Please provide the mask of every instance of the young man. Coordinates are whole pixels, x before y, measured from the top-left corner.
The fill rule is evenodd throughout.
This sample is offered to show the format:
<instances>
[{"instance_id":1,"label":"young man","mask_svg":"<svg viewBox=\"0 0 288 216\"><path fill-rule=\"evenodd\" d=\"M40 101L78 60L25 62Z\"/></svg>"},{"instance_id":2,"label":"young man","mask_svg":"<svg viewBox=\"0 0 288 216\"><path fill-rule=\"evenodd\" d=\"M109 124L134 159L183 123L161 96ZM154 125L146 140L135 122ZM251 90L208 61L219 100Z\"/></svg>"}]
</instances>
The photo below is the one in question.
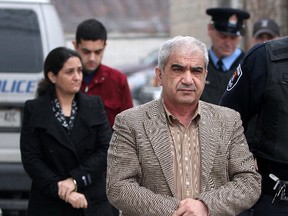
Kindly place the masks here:
<instances>
[{"instance_id":1,"label":"young man","mask_svg":"<svg viewBox=\"0 0 288 216\"><path fill-rule=\"evenodd\" d=\"M110 125L112 127L114 123L115 116L119 113L129 108L133 107L132 99L126 76L122 73L115 69L102 64L102 60L105 48L106 47L107 33L106 29L101 22L94 19L88 19L78 25L76 33L76 40L72 42L76 51L81 55L83 64L83 80L81 88L81 91L90 95L97 95L101 97L103 101Z\"/></svg>"},{"instance_id":2,"label":"young man","mask_svg":"<svg viewBox=\"0 0 288 216\"><path fill-rule=\"evenodd\" d=\"M211 39L212 45L209 51L209 63L208 70L209 72L206 79L206 83L205 88L201 97L201 100L212 103L218 104L226 88L228 82L237 67L244 56L244 52L238 47L241 41L241 36L244 35L244 20L249 18L250 14L246 11L237 9L229 8L211 8L207 9L206 13L211 16L211 21L208 25L208 34Z\"/></svg>"},{"instance_id":3,"label":"young man","mask_svg":"<svg viewBox=\"0 0 288 216\"><path fill-rule=\"evenodd\" d=\"M239 114L233 110L208 103L199 100L204 88L208 62L208 53L204 44L192 37L183 37L179 36L169 40L160 48L156 73L157 80L163 88L161 98L123 112L116 117L114 127L114 133L110 142L108 153L107 194L109 201L115 206L120 209L125 216L175 216L190 215L205 216L236 215L256 202L260 194L260 177L254 168L253 157L248 148Z\"/></svg>"}]
</instances>

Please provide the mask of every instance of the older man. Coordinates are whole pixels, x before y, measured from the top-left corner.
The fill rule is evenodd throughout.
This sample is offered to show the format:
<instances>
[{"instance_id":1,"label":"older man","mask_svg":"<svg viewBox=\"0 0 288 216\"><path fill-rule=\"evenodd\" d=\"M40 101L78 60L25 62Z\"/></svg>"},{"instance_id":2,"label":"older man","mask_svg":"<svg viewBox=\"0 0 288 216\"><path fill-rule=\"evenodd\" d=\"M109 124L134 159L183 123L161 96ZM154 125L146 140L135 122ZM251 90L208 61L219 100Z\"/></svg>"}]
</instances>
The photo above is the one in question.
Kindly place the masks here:
<instances>
[{"instance_id":1,"label":"older man","mask_svg":"<svg viewBox=\"0 0 288 216\"><path fill-rule=\"evenodd\" d=\"M207 74L208 56L206 45L192 37L183 37L179 36L169 40L160 48L156 76L163 88L162 93L162 98L128 110L116 116L113 135L108 152L107 196L111 203L122 211L124 216L174 216L187 215L212 216L235 215L252 206L257 200L260 194L260 175L255 171L252 155L249 151L243 131L242 123L239 114L233 110L208 103L199 100L204 88Z\"/></svg>"}]
</instances>

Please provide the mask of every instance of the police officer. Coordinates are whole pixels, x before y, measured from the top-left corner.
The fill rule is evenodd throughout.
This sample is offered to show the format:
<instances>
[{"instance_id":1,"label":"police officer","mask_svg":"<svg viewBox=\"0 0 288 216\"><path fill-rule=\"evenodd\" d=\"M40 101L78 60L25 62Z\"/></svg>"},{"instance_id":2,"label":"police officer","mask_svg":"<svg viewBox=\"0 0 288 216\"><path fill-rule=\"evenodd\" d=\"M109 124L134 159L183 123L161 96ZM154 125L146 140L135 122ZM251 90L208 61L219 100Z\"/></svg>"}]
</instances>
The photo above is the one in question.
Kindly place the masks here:
<instances>
[{"instance_id":1,"label":"police officer","mask_svg":"<svg viewBox=\"0 0 288 216\"><path fill-rule=\"evenodd\" d=\"M288 216L288 200L287 196L288 186L288 88L288 37L285 37L254 45L247 54L229 82L227 89L220 103L220 104L234 109L240 112L244 127L247 131L247 125L250 119L257 114L257 121L253 138L248 144L255 157L255 161L258 165L258 169L262 177L262 193L260 198L254 207L254 216L272 216Z\"/></svg>"},{"instance_id":2,"label":"police officer","mask_svg":"<svg viewBox=\"0 0 288 216\"><path fill-rule=\"evenodd\" d=\"M207 75L205 88L202 95L201 100L203 100L211 103L218 104L224 92L228 82L236 68L244 56L244 53L238 46L241 40L241 36L244 35L244 20L249 18L250 14L246 11L237 9L229 8L211 8L206 10L206 13L211 16L211 21L208 25L208 34L211 39L212 43L211 49L209 51L209 56L208 75Z\"/></svg>"},{"instance_id":3,"label":"police officer","mask_svg":"<svg viewBox=\"0 0 288 216\"><path fill-rule=\"evenodd\" d=\"M278 24L273 19L269 18L260 18L254 23L253 27L252 42L252 46L253 46L258 43L262 43L271 40L275 39L280 37L280 29ZM254 138L254 132L257 119L257 118L256 114L249 122L247 128L246 133L245 131L246 138L249 144L251 139L253 140Z\"/></svg>"},{"instance_id":4,"label":"police officer","mask_svg":"<svg viewBox=\"0 0 288 216\"><path fill-rule=\"evenodd\" d=\"M261 18L255 22L253 26L253 30L252 45L274 39L280 37L280 29L278 24L273 19L269 18Z\"/></svg>"}]
</instances>

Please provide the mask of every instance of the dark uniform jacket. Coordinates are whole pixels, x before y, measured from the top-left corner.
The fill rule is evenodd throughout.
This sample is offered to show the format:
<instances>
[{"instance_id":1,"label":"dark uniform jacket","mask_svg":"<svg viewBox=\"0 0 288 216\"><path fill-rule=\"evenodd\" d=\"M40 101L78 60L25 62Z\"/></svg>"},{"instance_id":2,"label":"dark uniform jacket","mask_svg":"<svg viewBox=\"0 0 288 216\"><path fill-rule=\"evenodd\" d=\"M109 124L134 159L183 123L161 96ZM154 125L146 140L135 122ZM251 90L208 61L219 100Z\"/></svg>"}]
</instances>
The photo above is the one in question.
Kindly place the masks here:
<instances>
[{"instance_id":1,"label":"dark uniform jacket","mask_svg":"<svg viewBox=\"0 0 288 216\"><path fill-rule=\"evenodd\" d=\"M245 55L243 51L242 51L240 55L235 60L228 71L224 72L220 71L216 68L211 59L209 54L209 57L208 74L207 74L205 87L201 97L201 100L211 103L215 104L219 104L221 98L226 89L226 87L229 81L237 67L240 63L244 56Z\"/></svg>"},{"instance_id":2,"label":"dark uniform jacket","mask_svg":"<svg viewBox=\"0 0 288 216\"><path fill-rule=\"evenodd\" d=\"M269 178L269 174L272 173L282 180L288 181L288 144L287 146L288 136L287 130L288 124L288 75L287 71L288 65L288 36L280 39L271 41L254 46L247 54L237 71L234 77L230 80L225 93L221 101L221 105L230 107L240 112L245 129L249 129L251 119L257 115L256 125L252 126L254 130L249 133L252 138L249 142L250 148L253 153L257 158L257 162L259 170L263 177L263 187L264 193L273 195L276 193L273 189L275 182Z\"/></svg>"},{"instance_id":3,"label":"dark uniform jacket","mask_svg":"<svg viewBox=\"0 0 288 216\"><path fill-rule=\"evenodd\" d=\"M25 169L31 178L32 182L28 211L28 216L55 216L98 215L111 215L111 207L107 200L105 189L105 176L107 161L106 160L108 146L111 136L111 131L103 105L100 98L96 96L90 97L79 92L77 96L78 106L77 116L70 137L62 125L55 117L51 107L51 100L48 94L33 100L30 100L25 103L23 124L20 141L22 161ZM83 210L75 209L68 203L59 198L58 191L57 182L64 179L72 177L76 180L78 187L78 192L83 193L88 201L88 209Z\"/></svg>"}]
</instances>

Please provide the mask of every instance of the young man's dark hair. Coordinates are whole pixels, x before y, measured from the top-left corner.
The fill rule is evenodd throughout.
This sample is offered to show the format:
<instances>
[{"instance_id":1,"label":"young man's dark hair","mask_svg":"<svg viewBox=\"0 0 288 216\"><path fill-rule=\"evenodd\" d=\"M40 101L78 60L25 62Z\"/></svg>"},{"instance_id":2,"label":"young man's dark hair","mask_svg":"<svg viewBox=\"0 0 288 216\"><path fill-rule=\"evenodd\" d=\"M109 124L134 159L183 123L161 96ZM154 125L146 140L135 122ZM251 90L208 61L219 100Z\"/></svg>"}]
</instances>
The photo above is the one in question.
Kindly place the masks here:
<instances>
[{"instance_id":1,"label":"young man's dark hair","mask_svg":"<svg viewBox=\"0 0 288 216\"><path fill-rule=\"evenodd\" d=\"M102 23L95 19L88 19L79 24L76 31L76 41L78 45L81 41L81 39L86 40L94 40L92 41L99 40L103 40L106 44L107 37L107 33L106 29L103 25Z\"/></svg>"}]
</instances>

